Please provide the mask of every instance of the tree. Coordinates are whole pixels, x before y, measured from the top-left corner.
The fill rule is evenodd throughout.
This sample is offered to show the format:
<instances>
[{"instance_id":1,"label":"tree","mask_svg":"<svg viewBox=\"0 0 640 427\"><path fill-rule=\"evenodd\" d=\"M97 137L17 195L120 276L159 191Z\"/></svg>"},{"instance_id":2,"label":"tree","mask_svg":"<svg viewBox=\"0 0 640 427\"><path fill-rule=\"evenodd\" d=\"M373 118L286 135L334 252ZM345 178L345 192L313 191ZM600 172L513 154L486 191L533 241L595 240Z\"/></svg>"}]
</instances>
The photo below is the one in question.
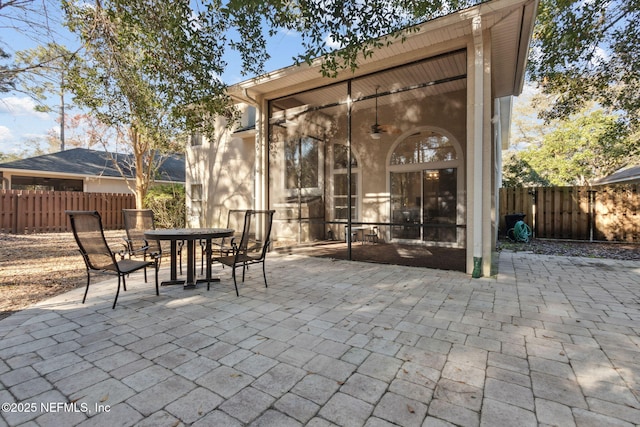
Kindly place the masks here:
<instances>
[{"instance_id":1,"label":"tree","mask_svg":"<svg viewBox=\"0 0 640 427\"><path fill-rule=\"evenodd\" d=\"M518 159L525 167L521 173L525 176L527 170L534 172L541 177L540 182L558 186L567 185L589 185L595 180L607 176L627 163L631 155L640 154L640 143L629 138L628 128L617 116L606 114L603 110L599 109L574 116L559 123L555 129L544 136L542 142L532 146L518 154Z\"/></svg>"},{"instance_id":2,"label":"tree","mask_svg":"<svg viewBox=\"0 0 640 427\"><path fill-rule=\"evenodd\" d=\"M167 98L168 92L161 89L166 83L153 73L152 57L157 50L145 49L144 31L141 23L123 13L116 15L113 10L104 9L99 1L93 6L65 4L70 28L78 33L84 45L84 55L75 57L69 72L67 86L75 94L74 102L87 110L93 116L113 130L116 140L123 141L132 154L133 164L120 172L136 195L137 208L144 208L146 194L163 160L163 155L180 149L174 140L180 133L182 123L176 119L181 117L174 112L178 105ZM128 180L130 170L135 174L133 183ZM115 167L120 168L119 164L113 159Z\"/></svg>"},{"instance_id":3,"label":"tree","mask_svg":"<svg viewBox=\"0 0 640 427\"><path fill-rule=\"evenodd\" d=\"M55 136L62 152L65 148L66 109L65 100L65 85L70 65L75 55L64 47L56 43L51 42L46 45L16 53L16 65L24 71L16 75L16 81L20 83L22 90L29 94L38 101L37 111L50 112L55 109L45 104L49 94L55 94L59 99L58 109L59 114L60 134ZM54 135L49 135L50 143L54 143L50 139Z\"/></svg>"},{"instance_id":4,"label":"tree","mask_svg":"<svg viewBox=\"0 0 640 427\"><path fill-rule=\"evenodd\" d=\"M640 62L637 57L640 50L640 29L637 24L640 19L640 0L542 0L539 7L537 23L535 27L529 64L530 79L541 85L544 92L555 97L552 106L541 115L546 119L565 118L580 111L593 100L610 111L618 112L633 132L637 131L640 120Z\"/></svg>"},{"instance_id":5,"label":"tree","mask_svg":"<svg viewBox=\"0 0 640 427\"><path fill-rule=\"evenodd\" d=\"M57 14L50 12L57 9L57 4L48 0L9 0L0 2L0 28L8 29L40 44L45 44L61 38L55 29L59 23ZM22 74L38 67L39 63L33 63L26 66L10 61L13 52L10 51L10 44L8 49L0 45L0 93L15 91L20 91L19 85L16 79Z\"/></svg>"},{"instance_id":6,"label":"tree","mask_svg":"<svg viewBox=\"0 0 640 427\"><path fill-rule=\"evenodd\" d=\"M523 159L520 151L511 151L503 155L502 176L502 187L509 188L531 187L542 186L549 186L549 182L544 178L529 164L527 160Z\"/></svg>"}]
</instances>

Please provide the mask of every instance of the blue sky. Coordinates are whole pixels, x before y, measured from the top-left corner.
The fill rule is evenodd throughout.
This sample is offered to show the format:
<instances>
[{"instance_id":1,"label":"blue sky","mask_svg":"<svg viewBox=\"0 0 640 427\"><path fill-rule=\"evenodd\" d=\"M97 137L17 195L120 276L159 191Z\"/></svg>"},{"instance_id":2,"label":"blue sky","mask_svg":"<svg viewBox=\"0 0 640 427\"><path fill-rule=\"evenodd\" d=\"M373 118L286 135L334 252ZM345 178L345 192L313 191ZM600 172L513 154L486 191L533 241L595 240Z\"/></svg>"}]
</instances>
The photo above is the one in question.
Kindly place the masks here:
<instances>
[{"instance_id":1,"label":"blue sky","mask_svg":"<svg viewBox=\"0 0 640 427\"><path fill-rule=\"evenodd\" d=\"M43 113L35 111L36 103L26 94L15 92L0 95L0 153L19 153L28 148L26 141L34 139L43 139L51 129L59 134L59 126L56 121L56 113ZM300 39L297 34L281 32L270 38L268 44L268 48L272 58L263 66L266 72L276 70L291 65L293 56L300 51ZM12 54L17 51L36 47L38 43L28 35L32 32L25 30L19 31L6 25L7 18L0 16L0 42L5 50ZM225 83L234 84L247 79L241 75L241 66L239 56L236 52L232 51L227 55L228 68L222 78ZM60 26L55 26L56 42L70 46L78 45L74 41L74 36L70 34ZM54 98L49 105L54 106L59 102ZM70 110L68 114L79 114L79 110Z\"/></svg>"}]
</instances>

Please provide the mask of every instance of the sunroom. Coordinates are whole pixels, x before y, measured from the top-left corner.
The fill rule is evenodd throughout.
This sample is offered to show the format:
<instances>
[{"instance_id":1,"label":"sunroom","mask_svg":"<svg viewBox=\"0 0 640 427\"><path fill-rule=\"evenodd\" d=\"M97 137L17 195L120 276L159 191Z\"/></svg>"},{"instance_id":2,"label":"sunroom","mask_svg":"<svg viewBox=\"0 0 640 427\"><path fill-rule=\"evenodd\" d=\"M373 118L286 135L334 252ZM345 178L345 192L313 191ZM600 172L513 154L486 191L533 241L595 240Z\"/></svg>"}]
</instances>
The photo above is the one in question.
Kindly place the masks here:
<instances>
[{"instance_id":1,"label":"sunroom","mask_svg":"<svg viewBox=\"0 0 640 427\"><path fill-rule=\"evenodd\" d=\"M449 248L464 252L463 270L475 277L492 274L492 260L497 234L497 189L500 178L500 150L507 145L512 96L521 93L530 38L537 6L537 1L494 0L423 24L405 40L380 49L354 72L345 72L332 79L321 76L318 66L289 67L230 87L230 93L240 104L250 122L255 110L255 128L246 122L235 132L222 133L219 138L188 150L190 177L187 183L191 225L224 225L228 209L276 209L272 234L275 246L298 246L330 241L344 241L348 248L375 232L377 244L399 244Z\"/></svg>"}]
</instances>

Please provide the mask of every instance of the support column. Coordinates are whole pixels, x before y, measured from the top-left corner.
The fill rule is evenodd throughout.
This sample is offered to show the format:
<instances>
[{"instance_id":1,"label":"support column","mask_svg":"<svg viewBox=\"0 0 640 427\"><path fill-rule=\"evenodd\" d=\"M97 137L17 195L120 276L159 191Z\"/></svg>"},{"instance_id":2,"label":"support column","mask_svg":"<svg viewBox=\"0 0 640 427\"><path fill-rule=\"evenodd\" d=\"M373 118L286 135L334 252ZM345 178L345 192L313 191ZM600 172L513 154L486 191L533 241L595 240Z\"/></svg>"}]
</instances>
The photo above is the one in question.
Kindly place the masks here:
<instances>
[{"instance_id":1,"label":"support column","mask_svg":"<svg viewBox=\"0 0 640 427\"><path fill-rule=\"evenodd\" d=\"M484 101L484 46L482 34L482 24L480 16L476 16L472 19L473 41L473 48L470 56L468 76L471 76L469 94L470 107L468 111L468 149L467 153L468 183L468 201L469 205L468 214L468 249L467 272L471 271L472 277L476 278L482 276L483 252L483 178L484 160L483 137Z\"/></svg>"},{"instance_id":2,"label":"support column","mask_svg":"<svg viewBox=\"0 0 640 427\"><path fill-rule=\"evenodd\" d=\"M495 140L493 136L491 119L493 111L491 74L492 76L491 50L492 46L489 31L483 31L481 37L483 44L483 64L482 68L483 76L482 130L483 160L482 173L483 177L482 186L482 275L486 277L490 276L492 271L492 265L496 241L493 237L496 217L495 206L496 182Z\"/></svg>"}]
</instances>

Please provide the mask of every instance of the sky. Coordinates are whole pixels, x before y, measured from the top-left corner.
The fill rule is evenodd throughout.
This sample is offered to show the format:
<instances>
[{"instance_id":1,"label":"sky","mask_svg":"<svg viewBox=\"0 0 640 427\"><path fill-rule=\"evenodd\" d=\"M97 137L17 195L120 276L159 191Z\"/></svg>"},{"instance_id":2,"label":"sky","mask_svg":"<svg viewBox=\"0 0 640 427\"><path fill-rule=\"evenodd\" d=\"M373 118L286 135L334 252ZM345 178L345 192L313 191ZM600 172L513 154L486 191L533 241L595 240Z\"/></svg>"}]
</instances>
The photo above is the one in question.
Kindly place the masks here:
<instances>
[{"instance_id":1,"label":"sky","mask_svg":"<svg viewBox=\"0 0 640 427\"><path fill-rule=\"evenodd\" d=\"M58 114L38 112L35 110L36 102L24 93L13 92L0 95L0 153L7 154L18 154L33 151L33 146L28 144L30 140L39 139L43 141L46 135L52 131L59 135L59 126L57 122ZM264 66L265 73L292 65L294 56L301 52L301 40L298 34L283 31L268 39L267 45L271 58ZM15 21L11 22L4 10L0 9L0 43L5 51L12 54L21 50L36 47L38 43L33 36L32 27L21 28L21 21ZM249 78L241 75L241 67L239 55L232 50L226 57L228 64L227 70L221 77L224 82L231 85ZM50 31L54 33L56 41L71 48L77 45L76 38L60 25L53 24ZM42 1L49 4L49 16L54 18L47 22L60 22L60 11L55 9L60 2L44 0ZM74 115L82 112L76 109L67 111L67 115ZM58 105L58 99L52 99L49 104L54 108ZM36 19L42 18L42 14L35 13ZM42 148L47 148L45 142ZM20 31L15 30L16 25ZM528 97L523 96L524 101Z\"/></svg>"},{"instance_id":2,"label":"sky","mask_svg":"<svg viewBox=\"0 0 640 427\"><path fill-rule=\"evenodd\" d=\"M0 153L9 154L13 153L18 154L31 147L25 142L35 139L42 139L52 130L59 134L59 126L57 122L57 113L44 113L35 111L36 102L26 94L16 92L0 94ZM300 52L300 39L297 34L288 32L280 32L268 40L268 46L271 57L264 67L265 72L273 71L293 64L293 56ZM7 22L11 20L0 13L0 42L4 50L12 54L18 51L36 47L38 43L30 36L32 32L20 27L20 22L14 21L9 26ZM241 75L241 67L239 55L233 51L227 55L228 66L226 73L220 77L227 84L234 84L249 78ZM58 43L70 46L76 46L75 37L60 25L54 25L55 38ZM51 2L49 10L53 15L55 22L59 17L59 11L50 8L58 2ZM49 105L56 107L59 103L57 99L52 99ZM70 115L77 114L81 112L77 110L66 111ZM18 31L11 25L19 26Z\"/></svg>"}]
</instances>

